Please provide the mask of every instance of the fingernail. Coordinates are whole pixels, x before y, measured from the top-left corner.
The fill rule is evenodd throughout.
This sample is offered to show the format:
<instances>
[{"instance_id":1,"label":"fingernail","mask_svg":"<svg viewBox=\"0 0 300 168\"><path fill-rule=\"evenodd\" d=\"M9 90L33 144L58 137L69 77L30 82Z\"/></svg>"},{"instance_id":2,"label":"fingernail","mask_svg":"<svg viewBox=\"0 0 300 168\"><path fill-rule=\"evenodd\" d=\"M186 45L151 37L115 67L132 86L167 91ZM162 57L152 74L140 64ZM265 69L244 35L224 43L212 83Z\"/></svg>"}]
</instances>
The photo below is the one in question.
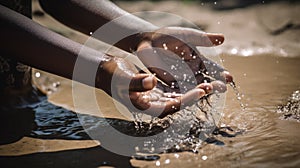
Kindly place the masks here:
<instances>
[{"instance_id":1,"label":"fingernail","mask_svg":"<svg viewBox=\"0 0 300 168\"><path fill-rule=\"evenodd\" d=\"M199 85L198 84L197 88L203 89L206 93L207 94L211 93L213 89L213 86L209 83L203 83Z\"/></svg>"},{"instance_id":2,"label":"fingernail","mask_svg":"<svg viewBox=\"0 0 300 168\"><path fill-rule=\"evenodd\" d=\"M199 89L199 93L198 96L200 96L196 99L199 99L203 97L203 95L204 97L206 93L203 89Z\"/></svg>"},{"instance_id":3,"label":"fingernail","mask_svg":"<svg viewBox=\"0 0 300 168\"><path fill-rule=\"evenodd\" d=\"M227 71L223 71L222 74L225 79L226 83L232 83L233 82L233 78L231 74Z\"/></svg>"},{"instance_id":4,"label":"fingernail","mask_svg":"<svg viewBox=\"0 0 300 168\"><path fill-rule=\"evenodd\" d=\"M155 80L153 76L149 76L147 77L142 80L142 84L145 90L146 89L152 89L155 85Z\"/></svg>"}]
</instances>

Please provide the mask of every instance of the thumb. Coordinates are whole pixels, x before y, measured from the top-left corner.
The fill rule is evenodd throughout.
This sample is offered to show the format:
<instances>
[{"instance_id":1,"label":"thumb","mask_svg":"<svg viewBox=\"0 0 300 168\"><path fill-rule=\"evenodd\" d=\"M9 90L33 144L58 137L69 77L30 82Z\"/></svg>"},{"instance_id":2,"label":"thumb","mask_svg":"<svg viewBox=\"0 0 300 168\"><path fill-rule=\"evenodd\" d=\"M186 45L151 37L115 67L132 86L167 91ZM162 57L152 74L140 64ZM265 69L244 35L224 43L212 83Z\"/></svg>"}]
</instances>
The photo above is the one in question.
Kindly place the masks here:
<instances>
[{"instance_id":1,"label":"thumb","mask_svg":"<svg viewBox=\"0 0 300 168\"><path fill-rule=\"evenodd\" d=\"M147 91L152 89L156 86L157 82L156 78L152 75L148 74L138 74L132 78L129 87L129 91L133 91L140 92Z\"/></svg>"}]
</instances>

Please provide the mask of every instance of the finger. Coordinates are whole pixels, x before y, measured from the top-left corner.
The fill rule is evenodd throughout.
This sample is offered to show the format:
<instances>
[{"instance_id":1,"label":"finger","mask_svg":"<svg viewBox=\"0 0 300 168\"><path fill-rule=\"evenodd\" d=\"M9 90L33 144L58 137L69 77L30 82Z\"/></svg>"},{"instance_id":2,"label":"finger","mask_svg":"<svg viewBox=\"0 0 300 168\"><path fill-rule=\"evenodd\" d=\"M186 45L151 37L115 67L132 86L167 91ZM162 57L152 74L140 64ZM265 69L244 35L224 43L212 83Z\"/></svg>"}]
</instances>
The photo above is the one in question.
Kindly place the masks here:
<instances>
[{"instance_id":1,"label":"finger","mask_svg":"<svg viewBox=\"0 0 300 168\"><path fill-rule=\"evenodd\" d=\"M186 43L197 46L202 46L207 47L216 46L222 44L224 41L224 35L215 33L205 33L201 31L194 29L189 29L187 33L184 35L186 36L184 39Z\"/></svg>"},{"instance_id":2,"label":"finger","mask_svg":"<svg viewBox=\"0 0 300 168\"><path fill-rule=\"evenodd\" d=\"M213 87L213 91L215 92L222 93L226 92L227 88L226 84L223 82L218 80L216 81L212 81L211 84Z\"/></svg>"},{"instance_id":3,"label":"finger","mask_svg":"<svg viewBox=\"0 0 300 168\"><path fill-rule=\"evenodd\" d=\"M183 108L194 103L194 102L198 100L206 94L204 90L202 89L196 88L192 90L183 95L183 96L175 98L173 101L169 101L165 103L165 106L163 112L157 117L162 118L168 115L173 114L178 111L182 108ZM163 108L158 106L155 108L161 109ZM151 107L152 109L152 104Z\"/></svg>"},{"instance_id":4,"label":"finger","mask_svg":"<svg viewBox=\"0 0 300 168\"><path fill-rule=\"evenodd\" d=\"M224 35L215 33L206 33L202 31L195 29L191 28L173 27L169 27L167 28L161 29L161 30L157 32L159 33L171 36L180 40L184 43L186 43L197 46L202 46L207 47L219 45L223 43L224 41Z\"/></svg>"},{"instance_id":5,"label":"finger","mask_svg":"<svg viewBox=\"0 0 300 168\"><path fill-rule=\"evenodd\" d=\"M181 96L183 95L179 93L164 93L163 96L170 98L182 97Z\"/></svg>"},{"instance_id":6,"label":"finger","mask_svg":"<svg viewBox=\"0 0 300 168\"><path fill-rule=\"evenodd\" d=\"M210 94L213 90L213 85L210 83L203 83L199 84L196 88L199 88L204 90L206 94Z\"/></svg>"},{"instance_id":7,"label":"finger","mask_svg":"<svg viewBox=\"0 0 300 168\"><path fill-rule=\"evenodd\" d=\"M222 75L225 79L226 83L233 83L233 77L228 71L224 71L221 73L221 77Z\"/></svg>"},{"instance_id":8,"label":"finger","mask_svg":"<svg viewBox=\"0 0 300 168\"><path fill-rule=\"evenodd\" d=\"M140 92L147 91L152 89L156 86L157 82L156 78L152 75L146 74L138 74L132 78L129 87L129 91L133 91Z\"/></svg>"}]
</instances>

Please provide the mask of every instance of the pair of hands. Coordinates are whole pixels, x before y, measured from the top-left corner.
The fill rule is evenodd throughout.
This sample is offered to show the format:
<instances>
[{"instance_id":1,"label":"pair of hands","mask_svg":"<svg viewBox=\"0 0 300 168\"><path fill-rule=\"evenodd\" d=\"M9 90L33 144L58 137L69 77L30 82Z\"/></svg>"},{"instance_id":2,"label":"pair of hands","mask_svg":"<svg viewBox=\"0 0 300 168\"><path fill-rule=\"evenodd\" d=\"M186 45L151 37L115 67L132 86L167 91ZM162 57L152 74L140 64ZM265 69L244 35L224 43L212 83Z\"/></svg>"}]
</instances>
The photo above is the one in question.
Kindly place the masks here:
<instances>
[{"instance_id":1,"label":"pair of hands","mask_svg":"<svg viewBox=\"0 0 300 168\"><path fill-rule=\"evenodd\" d=\"M184 107L193 103L206 95L216 92L226 92L226 83L232 82L232 76L220 66L201 55L196 48L196 46L203 46L207 47L216 46L222 44L224 40L223 35L205 33L196 29L177 27L165 27L152 32L142 34L142 39L137 48L136 53L138 57L145 65L157 77L150 74L140 73L133 64L128 62L123 59L115 57L101 66L101 72L97 72L100 76L101 80L97 82L103 90L122 103L127 106L130 110L137 111L162 118L179 110ZM158 82L156 77L160 79Z\"/></svg>"}]
</instances>

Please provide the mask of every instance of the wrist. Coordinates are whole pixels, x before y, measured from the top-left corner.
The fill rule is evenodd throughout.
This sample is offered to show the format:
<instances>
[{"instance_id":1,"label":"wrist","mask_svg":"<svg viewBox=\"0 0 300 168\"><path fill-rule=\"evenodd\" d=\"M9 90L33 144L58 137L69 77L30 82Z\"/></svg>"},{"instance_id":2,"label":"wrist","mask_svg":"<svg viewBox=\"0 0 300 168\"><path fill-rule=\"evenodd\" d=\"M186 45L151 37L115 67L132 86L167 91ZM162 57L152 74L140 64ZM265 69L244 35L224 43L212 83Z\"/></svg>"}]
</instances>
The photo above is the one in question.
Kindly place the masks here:
<instances>
[{"instance_id":1,"label":"wrist","mask_svg":"<svg viewBox=\"0 0 300 168\"><path fill-rule=\"evenodd\" d=\"M151 38L153 33L159 28L153 25L149 28L144 30L138 31L137 32L137 33L132 34L124 38L117 42L114 46L118 47L119 48L128 52L136 51L138 47L142 41L149 40L149 42Z\"/></svg>"},{"instance_id":2,"label":"wrist","mask_svg":"<svg viewBox=\"0 0 300 168\"><path fill-rule=\"evenodd\" d=\"M108 94L109 95L111 95L111 83L113 74L116 67L116 63L114 60L114 58L109 56L109 59L103 60L98 67L95 80L95 87L102 90Z\"/></svg>"}]
</instances>

